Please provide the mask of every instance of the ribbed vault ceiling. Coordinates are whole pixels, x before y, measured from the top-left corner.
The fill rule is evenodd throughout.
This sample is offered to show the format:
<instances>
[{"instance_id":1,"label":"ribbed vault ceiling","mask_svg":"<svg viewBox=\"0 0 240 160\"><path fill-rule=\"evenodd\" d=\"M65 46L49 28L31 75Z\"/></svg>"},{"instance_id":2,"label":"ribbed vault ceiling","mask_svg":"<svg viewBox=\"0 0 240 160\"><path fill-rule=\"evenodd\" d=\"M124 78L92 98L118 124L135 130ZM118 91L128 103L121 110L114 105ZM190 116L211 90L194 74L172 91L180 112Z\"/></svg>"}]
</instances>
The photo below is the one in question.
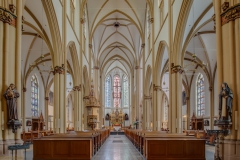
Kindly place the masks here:
<instances>
[{"instance_id":1,"label":"ribbed vault ceiling","mask_svg":"<svg viewBox=\"0 0 240 160\"><path fill-rule=\"evenodd\" d=\"M93 55L96 62L100 67L102 71L107 71L114 66L125 67L121 69L130 71L136 65L138 61L142 51L141 46L142 45L143 33L145 25L145 18L147 3L146 5L146 0L123 0L119 1L113 0L88 0L87 5L90 32L92 43L94 48L93 51L94 51ZM117 23L120 25L117 28L115 25L113 25Z\"/></svg>"}]
</instances>

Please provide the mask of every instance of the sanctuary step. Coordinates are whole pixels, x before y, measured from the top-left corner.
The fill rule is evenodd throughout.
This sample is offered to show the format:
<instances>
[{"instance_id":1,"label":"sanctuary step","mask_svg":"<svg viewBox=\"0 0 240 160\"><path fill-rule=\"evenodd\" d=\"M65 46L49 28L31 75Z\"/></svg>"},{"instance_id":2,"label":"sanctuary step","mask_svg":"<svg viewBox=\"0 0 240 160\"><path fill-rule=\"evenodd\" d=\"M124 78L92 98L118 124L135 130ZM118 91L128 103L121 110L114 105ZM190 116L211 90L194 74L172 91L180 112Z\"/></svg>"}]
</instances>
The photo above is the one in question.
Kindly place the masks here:
<instances>
[{"instance_id":1,"label":"sanctuary step","mask_svg":"<svg viewBox=\"0 0 240 160\"><path fill-rule=\"evenodd\" d=\"M124 135L125 134L124 131L110 131L110 135Z\"/></svg>"}]
</instances>

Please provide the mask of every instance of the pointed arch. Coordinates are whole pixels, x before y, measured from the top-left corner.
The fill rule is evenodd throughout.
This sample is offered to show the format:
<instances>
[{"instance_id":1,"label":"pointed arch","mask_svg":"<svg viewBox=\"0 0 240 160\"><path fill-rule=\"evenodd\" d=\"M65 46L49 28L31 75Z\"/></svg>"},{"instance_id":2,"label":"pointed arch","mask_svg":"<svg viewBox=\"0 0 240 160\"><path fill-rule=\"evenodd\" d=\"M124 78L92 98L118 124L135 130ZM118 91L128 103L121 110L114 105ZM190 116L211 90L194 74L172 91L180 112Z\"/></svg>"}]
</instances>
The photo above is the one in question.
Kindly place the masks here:
<instances>
[{"instance_id":1,"label":"pointed arch","mask_svg":"<svg viewBox=\"0 0 240 160\"><path fill-rule=\"evenodd\" d=\"M158 85L162 86L161 85L161 80L163 73L164 75L164 70L162 69L161 71L162 64L164 65L166 64L163 64L164 50L167 49L168 56L169 58L169 48L166 41L161 41L159 44L159 45L156 58L155 65L155 72L159 74L156 74L156 80L155 84Z\"/></svg>"}]
</instances>

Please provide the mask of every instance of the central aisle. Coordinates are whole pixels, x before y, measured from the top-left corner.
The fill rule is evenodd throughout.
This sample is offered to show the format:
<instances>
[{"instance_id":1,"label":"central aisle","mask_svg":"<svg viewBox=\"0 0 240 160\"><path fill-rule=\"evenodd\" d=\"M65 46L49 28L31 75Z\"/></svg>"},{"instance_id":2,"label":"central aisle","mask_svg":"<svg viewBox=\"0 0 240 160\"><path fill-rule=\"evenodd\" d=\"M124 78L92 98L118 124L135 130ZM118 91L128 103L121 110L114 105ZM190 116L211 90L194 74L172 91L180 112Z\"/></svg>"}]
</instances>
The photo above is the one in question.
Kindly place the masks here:
<instances>
[{"instance_id":1,"label":"central aisle","mask_svg":"<svg viewBox=\"0 0 240 160\"><path fill-rule=\"evenodd\" d=\"M92 159L93 160L144 160L144 159L141 155L136 149L125 135L110 135L109 137L101 148L97 153Z\"/></svg>"}]
</instances>

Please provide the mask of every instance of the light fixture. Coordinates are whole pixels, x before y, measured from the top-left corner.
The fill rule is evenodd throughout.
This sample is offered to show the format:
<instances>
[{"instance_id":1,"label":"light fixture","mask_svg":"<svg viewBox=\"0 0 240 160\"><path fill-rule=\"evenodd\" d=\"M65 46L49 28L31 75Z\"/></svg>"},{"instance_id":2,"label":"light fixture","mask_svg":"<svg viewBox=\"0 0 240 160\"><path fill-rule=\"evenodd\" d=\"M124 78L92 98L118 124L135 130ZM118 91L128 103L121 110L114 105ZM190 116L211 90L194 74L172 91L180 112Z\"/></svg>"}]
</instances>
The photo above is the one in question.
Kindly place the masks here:
<instances>
[{"instance_id":1,"label":"light fixture","mask_svg":"<svg viewBox=\"0 0 240 160\"><path fill-rule=\"evenodd\" d=\"M165 74L163 75L164 77L163 85L167 84L165 82Z\"/></svg>"},{"instance_id":2,"label":"light fixture","mask_svg":"<svg viewBox=\"0 0 240 160\"><path fill-rule=\"evenodd\" d=\"M113 23L113 26L116 28L120 27L120 23L116 21L116 22Z\"/></svg>"}]
</instances>

